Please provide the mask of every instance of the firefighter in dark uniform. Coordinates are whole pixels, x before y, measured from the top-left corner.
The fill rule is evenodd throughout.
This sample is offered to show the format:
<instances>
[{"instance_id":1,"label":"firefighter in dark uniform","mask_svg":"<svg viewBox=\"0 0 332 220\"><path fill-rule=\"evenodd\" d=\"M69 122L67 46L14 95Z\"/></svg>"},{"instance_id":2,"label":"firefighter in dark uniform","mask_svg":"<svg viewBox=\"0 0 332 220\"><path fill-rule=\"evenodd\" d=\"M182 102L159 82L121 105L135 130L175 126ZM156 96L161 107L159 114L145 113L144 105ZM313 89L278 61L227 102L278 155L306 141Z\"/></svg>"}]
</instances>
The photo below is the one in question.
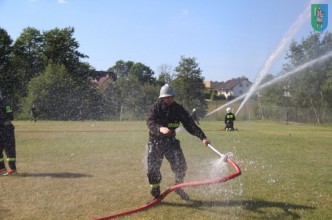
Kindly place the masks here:
<instances>
[{"instance_id":1,"label":"firefighter in dark uniform","mask_svg":"<svg viewBox=\"0 0 332 220\"><path fill-rule=\"evenodd\" d=\"M16 174L16 155L15 142L14 127L11 121L14 119L13 114L11 107L11 106L6 104L1 92L0 90L0 175L6 176L14 174ZM6 153L8 165L8 171L5 166L4 156L4 152Z\"/></svg>"},{"instance_id":2,"label":"firefighter in dark uniform","mask_svg":"<svg viewBox=\"0 0 332 220\"><path fill-rule=\"evenodd\" d=\"M149 130L148 156L147 158L148 166L147 175L149 183L151 187L151 194L154 198L158 198L160 195L160 185L162 178L160 170L164 156L169 162L172 170L175 174L175 184L183 183L187 167L185 158L182 150L180 146L180 141L176 139L176 128L178 128L181 123L188 132L202 140L206 146L210 143L203 131L199 128L190 116L190 115L181 105L174 101L175 92L167 83L161 88L160 93L159 100L152 105L149 110L148 115L147 123ZM189 197L182 188L175 191L183 200L189 200Z\"/></svg>"},{"instance_id":3,"label":"firefighter in dark uniform","mask_svg":"<svg viewBox=\"0 0 332 220\"><path fill-rule=\"evenodd\" d=\"M228 131L232 131L236 130L234 128L234 122L236 119L235 115L232 113L231 108L227 108L226 111L227 112L225 116L224 123L225 121L225 130Z\"/></svg>"},{"instance_id":4,"label":"firefighter in dark uniform","mask_svg":"<svg viewBox=\"0 0 332 220\"><path fill-rule=\"evenodd\" d=\"M31 122L33 120L35 123L37 120L37 110L35 106L36 105L32 105L31 110L30 108L31 112Z\"/></svg>"}]
</instances>

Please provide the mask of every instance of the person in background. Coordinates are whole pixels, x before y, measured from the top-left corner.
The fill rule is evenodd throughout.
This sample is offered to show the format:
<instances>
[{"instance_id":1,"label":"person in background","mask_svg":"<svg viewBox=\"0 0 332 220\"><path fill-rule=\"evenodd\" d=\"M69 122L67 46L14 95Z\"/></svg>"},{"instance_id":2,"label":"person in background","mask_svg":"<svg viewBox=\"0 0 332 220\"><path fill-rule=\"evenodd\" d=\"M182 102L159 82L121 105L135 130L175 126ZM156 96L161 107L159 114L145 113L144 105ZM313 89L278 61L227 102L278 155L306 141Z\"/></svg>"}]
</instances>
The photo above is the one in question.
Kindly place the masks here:
<instances>
[{"instance_id":1,"label":"person in background","mask_svg":"<svg viewBox=\"0 0 332 220\"><path fill-rule=\"evenodd\" d=\"M30 108L31 112L31 122L33 120L35 123L37 119L37 111L35 105L32 105L31 110Z\"/></svg>"},{"instance_id":2,"label":"person in background","mask_svg":"<svg viewBox=\"0 0 332 220\"><path fill-rule=\"evenodd\" d=\"M235 130L234 127L234 122L236 119L235 115L232 113L231 108L228 107L226 110L227 113L226 113L224 121L225 123L225 130L229 131L233 131Z\"/></svg>"},{"instance_id":3,"label":"person in background","mask_svg":"<svg viewBox=\"0 0 332 220\"><path fill-rule=\"evenodd\" d=\"M196 112L196 109L194 108L191 114L192 119L199 125L199 119Z\"/></svg>"},{"instance_id":4,"label":"person in background","mask_svg":"<svg viewBox=\"0 0 332 220\"><path fill-rule=\"evenodd\" d=\"M14 129L15 129L11 121L14 120L13 112L11 106L7 104L6 103L2 94L0 90L0 175L7 176L11 175L16 174L16 157L15 140ZM6 154L8 165L8 171L6 168L4 158L4 153Z\"/></svg>"},{"instance_id":5,"label":"person in background","mask_svg":"<svg viewBox=\"0 0 332 220\"><path fill-rule=\"evenodd\" d=\"M80 105L78 111L79 109L79 113L78 117L79 121L83 121L84 120L83 115L83 105Z\"/></svg>"},{"instance_id":6,"label":"person in background","mask_svg":"<svg viewBox=\"0 0 332 220\"><path fill-rule=\"evenodd\" d=\"M148 180L151 187L151 195L155 198L160 197L160 185L162 178L160 170L164 156L169 162L172 170L175 174L175 184L183 183L187 168L186 161L180 145L180 141L176 139L176 134L175 130L182 124L187 131L191 134L198 137L206 146L210 143L203 131L199 128L186 110L179 104L175 100L175 93L172 87L167 84L165 84L160 90L159 100L151 106L148 113L147 124L149 131L149 136L147 162L148 163L147 174ZM181 188L174 191L184 200L189 200L188 194Z\"/></svg>"}]
</instances>

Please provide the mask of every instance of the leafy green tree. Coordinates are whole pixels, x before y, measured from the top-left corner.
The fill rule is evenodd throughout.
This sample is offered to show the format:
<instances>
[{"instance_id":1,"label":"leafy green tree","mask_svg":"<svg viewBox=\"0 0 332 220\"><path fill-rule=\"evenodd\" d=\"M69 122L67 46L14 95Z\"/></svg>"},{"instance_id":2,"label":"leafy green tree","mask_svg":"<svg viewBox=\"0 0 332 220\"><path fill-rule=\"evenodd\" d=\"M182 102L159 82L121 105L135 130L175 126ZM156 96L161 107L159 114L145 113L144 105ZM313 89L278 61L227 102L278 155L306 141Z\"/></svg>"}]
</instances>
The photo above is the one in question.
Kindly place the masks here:
<instances>
[{"instance_id":1,"label":"leafy green tree","mask_svg":"<svg viewBox=\"0 0 332 220\"><path fill-rule=\"evenodd\" d=\"M322 87L328 78L327 75L328 72L331 67L330 63L331 59L327 62L318 64L304 70L301 73L293 75L288 82L292 101L297 107L322 107L322 101L321 97ZM332 43L331 34L327 34L321 41L321 33L314 33L307 37L308 38L303 39L301 43L294 43L291 45L289 54L286 58L291 62L287 69L295 68L299 65L309 61L318 57L322 55L326 52L326 44Z\"/></svg>"},{"instance_id":2,"label":"leafy green tree","mask_svg":"<svg viewBox=\"0 0 332 220\"><path fill-rule=\"evenodd\" d=\"M289 90L288 86L287 81L280 82L275 84L271 86L265 88L258 92L256 99L259 100L261 105L266 106L268 105L273 106L275 105L280 106L289 107L289 102L287 99L288 90ZM266 83L274 79L274 75L268 74L262 82L262 84Z\"/></svg>"},{"instance_id":3,"label":"leafy green tree","mask_svg":"<svg viewBox=\"0 0 332 220\"><path fill-rule=\"evenodd\" d=\"M28 101L29 105L27 107L31 106L32 104L36 105L40 113L40 117L54 120L59 119L68 119L73 117L73 114L78 114L78 112L75 113L71 112L77 108L75 107L80 105L77 100L73 99L73 88L75 87L74 82L63 65L53 64L49 64L45 70L45 73L32 79L29 84L29 94Z\"/></svg>"},{"instance_id":4,"label":"leafy green tree","mask_svg":"<svg viewBox=\"0 0 332 220\"><path fill-rule=\"evenodd\" d=\"M135 76L131 76L128 78L121 78L116 81L116 83L119 93L119 97L118 95L120 106L120 115L121 119L145 119L148 106L152 103L152 99L156 99L151 97L156 94L151 92L153 90L151 85L147 83L142 85L141 81Z\"/></svg>"},{"instance_id":5,"label":"leafy green tree","mask_svg":"<svg viewBox=\"0 0 332 220\"><path fill-rule=\"evenodd\" d=\"M14 48L13 53L13 63L15 67L15 71L17 76L18 90L18 96L27 96L27 87L30 80L37 75L42 73L45 67L45 63L43 62L42 49L42 37L40 31L34 28L28 28L24 29L20 36L16 40L13 47Z\"/></svg>"},{"instance_id":6,"label":"leafy green tree","mask_svg":"<svg viewBox=\"0 0 332 220\"><path fill-rule=\"evenodd\" d=\"M110 83L105 87L99 87L99 89L102 99L102 104L103 114L102 118L105 119L120 119L122 98L121 100L120 96L121 98L121 90L118 85L114 83Z\"/></svg>"},{"instance_id":7,"label":"leafy green tree","mask_svg":"<svg viewBox=\"0 0 332 220\"><path fill-rule=\"evenodd\" d=\"M108 69L109 72L114 72L118 79L119 78L127 77L129 76L129 72L131 68L134 64L134 62L130 61L124 62L126 61L120 60L116 62L114 66Z\"/></svg>"},{"instance_id":8,"label":"leafy green tree","mask_svg":"<svg viewBox=\"0 0 332 220\"><path fill-rule=\"evenodd\" d=\"M146 117L146 112L148 107L156 97L155 94L156 89L155 85L156 81L154 77L153 78L154 72L150 68L139 62L135 63L131 61L118 60L114 66L108 69L108 71L115 73L117 77L116 82L109 84L107 88L102 92L105 102L105 107L111 115L111 117L120 118L121 120L134 119L142 119Z\"/></svg>"},{"instance_id":9,"label":"leafy green tree","mask_svg":"<svg viewBox=\"0 0 332 220\"><path fill-rule=\"evenodd\" d=\"M159 95L160 87L156 86L152 84L144 84L144 85L142 89L142 99L144 102L142 109L145 114L147 114L146 113L151 105L158 100ZM144 119L145 117L146 115L144 115Z\"/></svg>"},{"instance_id":10,"label":"leafy green tree","mask_svg":"<svg viewBox=\"0 0 332 220\"><path fill-rule=\"evenodd\" d=\"M107 119L134 120L140 119L145 119L147 111L150 105L157 100L159 93L160 88L148 83L143 84L134 76L127 78L119 78L116 82L110 83L105 87L99 87L99 90L102 95L103 118Z\"/></svg>"},{"instance_id":11,"label":"leafy green tree","mask_svg":"<svg viewBox=\"0 0 332 220\"><path fill-rule=\"evenodd\" d=\"M60 29L56 28L49 31L45 31L42 36L43 36L43 53L46 63L51 63L64 65L67 70L69 74L71 74L75 77L87 77L85 72L79 72L78 69L81 63L81 59L88 58L88 56L83 54L78 51L79 44L73 36L74 32L74 28L70 27L66 27L68 28Z\"/></svg>"},{"instance_id":12,"label":"leafy green tree","mask_svg":"<svg viewBox=\"0 0 332 220\"><path fill-rule=\"evenodd\" d=\"M150 67L146 66L143 64L139 62L138 63L134 63L131 67L129 71L129 75L134 77L138 79L141 83L155 83L156 81L156 79L152 76L154 75L154 71L152 71Z\"/></svg>"},{"instance_id":13,"label":"leafy green tree","mask_svg":"<svg viewBox=\"0 0 332 220\"><path fill-rule=\"evenodd\" d=\"M14 93L14 89L16 86L16 80L12 67L11 63L12 45L13 40L11 38L8 34L6 30L0 28L0 89L3 93L4 95L13 97L12 96Z\"/></svg>"},{"instance_id":14,"label":"leafy green tree","mask_svg":"<svg viewBox=\"0 0 332 220\"><path fill-rule=\"evenodd\" d=\"M162 86L167 83L167 84L171 84L172 80L174 79L175 75L173 71L173 69L170 65L164 64L158 67L159 76L157 80L157 84L160 86Z\"/></svg>"},{"instance_id":15,"label":"leafy green tree","mask_svg":"<svg viewBox=\"0 0 332 220\"><path fill-rule=\"evenodd\" d=\"M120 60L116 62L116 64L112 67L107 70L116 74L115 75L119 78L125 78L129 79L130 78L134 78L138 79L141 83L155 83L156 79L153 77L154 73L151 69L151 68L139 62L136 63L132 61L128 61L126 62L122 60Z\"/></svg>"},{"instance_id":16,"label":"leafy green tree","mask_svg":"<svg viewBox=\"0 0 332 220\"><path fill-rule=\"evenodd\" d=\"M322 98L324 101L324 106L326 106L328 108L332 108L332 59L330 59L325 62L324 62L326 69L324 70L326 73L326 78L321 88L322 90L321 94ZM324 50L324 52L331 52L332 50L332 34L327 32L322 40L322 50Z\"/></svg>"},{"instance_id":17,"label":"leafy green tree","mask_svg":"<svg viewBox=\"0 0 332 220\"><path fill-rule=\"evenodd\" d=\"M329 105L331 99L329 99L331 92L329 89L329 74L332 66L331 64L332 58L324 62L320 62L290 77L288 81L288 85L291 103L296 107L313 108L317 122L320 123L321 119L321 114L319 109ZM303 64L319 57L332 49L332 37L330 33L326 33L324 37L319 33L313 33L299 43L293 42L290 47L290 50L286 58L289 60L289 64L285 68L285 72L296 68L298 65Z\"/></svg>"},{"instance_id":18,"label":"leafy green tree","mask_svg":"<svg viewBox=\"0 0 332 220\"><path fill-rule=\"evenodd\" d=\"M29 93L25 107L25 111L28 111L28 109L32 104L36 105L40 113L40 117L43 118L55 120L77 120L81 106L84 110L86 118L97 118L100 113L99 103L101 100L96 91L89 87L84 91L79 83L69 74L64 65L54 64L49 64L46 68L44 74L34 77L29 84Z\"/></svg>"},{"instance_id":19,"label":"leafy green tree","mask_svg":"<svg viewBox=\"0 0 332 220\"><path fill-rule=\"evenodd\" d=\"M332 108L332 65L330 63L329 67L329 70L327 72L327 78L322 86L322 91L321 95L322 95L325 102L327 108Z\"/></svg>"},{"instance_id":20,"label":"leafy green tree","mask_svg":"<svg viewBox=\"0 0 332 220\"><path fill-rule=\"evenodd\" d=\"M180 61L178 65L175 69L176 74L176 78L173 80L172 84L175 89L176 93L176 98L187 110L195 108L197 109L200 115L206 114L207 104L204 98L204 78L202 75L202 71L199 67L197 61L196 63L196 58L187 58L182 56Z\"/></svg>"}]
</instances>

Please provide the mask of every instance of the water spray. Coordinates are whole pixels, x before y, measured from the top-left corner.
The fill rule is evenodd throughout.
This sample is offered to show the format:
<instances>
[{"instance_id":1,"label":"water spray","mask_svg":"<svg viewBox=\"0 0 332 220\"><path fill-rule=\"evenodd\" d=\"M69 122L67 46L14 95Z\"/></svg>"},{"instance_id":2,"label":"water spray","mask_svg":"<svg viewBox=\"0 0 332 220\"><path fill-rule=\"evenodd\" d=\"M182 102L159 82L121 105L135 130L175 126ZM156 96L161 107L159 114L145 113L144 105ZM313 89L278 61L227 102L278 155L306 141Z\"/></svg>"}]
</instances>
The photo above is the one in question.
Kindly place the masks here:
<instances>
[{"instance_id":1,"label":"water spray","mask_svg":"<svg viewBox=\"0 0 332 220\"><path fill-rule=\"evenodd\" d=\"M235 115L241 110L244 105L249 99L253 94L258 86L260 84L267 74L273 62L280 54L284 49L287 44L293 39L295 35L298 31L309 18L310 16L311 3L312 4L316 2L317 4L317 0L313 0L310 3L300 15L290 28L286 33L275 50L273 52L266 61L261 71L260 71L256 80L252 86L244 99L240 105Z\"/></svg>"},{"instance_id":2,"label":"water spray","mask_svg":"<svg viewBox=\"0 0 332 220\"><path fill-rule=\"evenodd\" d=\"M227 176L218 178L216 179L200 181L188 182L183 183L172 186L162 193L159 197L154 199L150 202L140 207L130 210L105 216L99 217L94 218L94 220L102 220L111 219L135 213L146 210L153 206L154 205L158 204L170 193L178 189L188 187L207 185L210 185L219 183L226 182L237 177L242 174L241 173L241 169L240 168L235 161L231 158L232 154L231 153L223 154L221 153L212 146L210 144L207 146L211 149L221 157L226 162L231 166L234 168L235 172Z\"/></svg>"},{"instance_id":3,"label":"water spray","mask_svg":"<svg viewBox=\"0 0 332 220\"><path fill-rule=\"evenodd\" d=\"M268 86L275 84L275 83L280 81L305 69L315 64L323 61L331 57L332 57L332 51L329 52L317 58L310 61L299 66L293 70L285 74L273 79L270 81L262 85L257 88L258 91Z\"/></svg>"},{"instance_id":4,"label":"water spray","mask_svg":"<svg viewBox=\"0 0 332 220\"><path fill-rule=\"evenodd\" d=\"M332 57L332 51L330 51L325 54L319 57L301 65L290 71L271 80L256 88L255 88L254 92L260 91L261 90L266 87L270 86L280 81L285 79L290 76L295 74L313 65L326 60L331 57ZM224 107L229 105L242 99L248 95L248 93L246 93L229 102L221 106L204 116L205 117L206 117L224 108ZM238 112L237 110L237 112L236 115Z\"/></svg>"},{"instance_id":5,"label":"water spray","mask_svg":"<svg viewBox=\"0 0 332 220\"><path fill-rule=\"evenodd\" d=\"M218 111L231 104L238 101L239 100L243 99L246 95L248 93L246 93L242 95L223 105L219 107L211 112L205 115L204 117L206 117Z\"/></svg>"},{"instance_id":6,"label":"water spray","mask_svg":"<svg viewBox=\"0 0 332 220\"><path fill-rule=\"evenodd\" d=\"M280 54L284 49L287 44L292 40L298 31L308 19L309 19L310 15L311 4L316 3L322 2L324 0L312 0L311 2L299 16L295 22L292 25L283 37L276 49L273 52L266 61L262 69L259 73L254 83L251 87L248 92L227 103L223 105L211 112L205 115L204 117L206 117L222 109L226 106L239 100L245 99L241 102L241 103L235 114L236 116L238 113L253 94L255 92L259 90L258 88L260 84L267 74L269 69L274 61ZM314 64L320 58L316 58L314 62L309 62L307 63L312 63L308 65L310 65ZM283 78L288 76L289 75L284 73ZM297 73L300 70L296 70ZM266 84L263 85L267 86Z\"/></svg>"}]
</instances>

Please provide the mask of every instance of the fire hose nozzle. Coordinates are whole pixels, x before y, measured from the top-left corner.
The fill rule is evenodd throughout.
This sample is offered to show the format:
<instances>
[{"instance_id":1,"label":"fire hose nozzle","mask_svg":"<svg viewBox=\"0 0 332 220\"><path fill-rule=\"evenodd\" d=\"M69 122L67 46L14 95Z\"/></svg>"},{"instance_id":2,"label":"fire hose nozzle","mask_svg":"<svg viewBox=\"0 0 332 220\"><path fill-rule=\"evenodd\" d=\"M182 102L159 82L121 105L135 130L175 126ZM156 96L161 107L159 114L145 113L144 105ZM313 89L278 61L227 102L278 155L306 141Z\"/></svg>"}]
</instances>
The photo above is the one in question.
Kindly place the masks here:
<instances>
[{"instance_id":1,"label":"fire hose nozzle","mask_svg":"<svg viewBox=\"0 0 332 220\"><path fill-rule=\"evenodd\" d=\"M222 154L217 150L210 144L208 144L208 147L213 150L213 151L219 155L220 155L221 158L223 158L223 162L224 160L226 163L228 158L233 156L234 155L230 152L226 153L227 154Z\"/></svg>"},{"instance_id":2,"label":"fire hose nozzle","mask_svg":"<svg viewBox=\"0 0 332 220\"><path fill-rule=\"evenodd\" d=\"M227 159L231 157L233 157L233 153L231 152L229 152L223 155L223 161L227 162Z\"/></svg>"}]
</instances>

